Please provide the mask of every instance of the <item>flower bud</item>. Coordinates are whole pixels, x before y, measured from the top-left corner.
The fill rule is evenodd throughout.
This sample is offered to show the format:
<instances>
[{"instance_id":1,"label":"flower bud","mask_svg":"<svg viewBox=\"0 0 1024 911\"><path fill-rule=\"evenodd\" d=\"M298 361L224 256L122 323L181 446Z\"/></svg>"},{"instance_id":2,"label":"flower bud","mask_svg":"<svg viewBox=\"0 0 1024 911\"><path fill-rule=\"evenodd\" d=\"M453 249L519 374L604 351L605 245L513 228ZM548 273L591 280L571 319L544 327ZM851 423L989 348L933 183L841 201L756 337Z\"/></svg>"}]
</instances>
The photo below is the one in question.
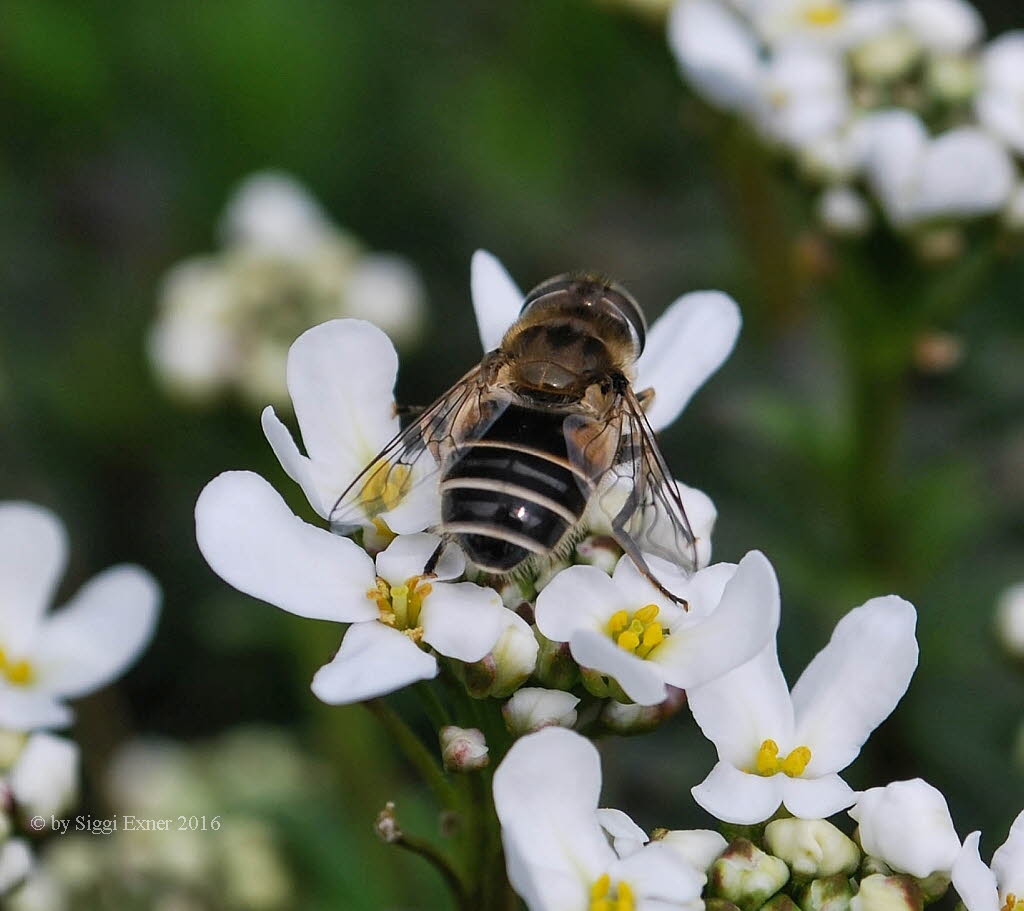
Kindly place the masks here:
<instances>
[{"instance_id":1,"label":"flower bud","mask_svg":"<svg viewBox=\"0 0 1024 911\"><path fill-rule=\"evenodd\" d=\"M851 899L850 907L851 911L923 911L923 901L921 893L913 879L907 876L886 876L879 873L861 879L858 893Z\"/></svg>"},{"instance_id":2,"label":"flower bud","mask_svg":"<svg viewBox=\"0 0 1024 911\"><path fill-rule=\"evenodd\" d=\"M537 631L535 635L539 644L535 675L543 686L551 689L570 690L579 679L579 669L571 655L568 643L551 641Z\"/></svg>"},{"instance_id":3,"label":"flower bud","mask_svg":"<svg viewBox=\"0 0 1024 911\"><path fill-rule=\"evenodd\" d=\"M708 872L708 894L730 901L743 911L755 911L779 891L789 879L790 871L783 861L762 851L746 838L738 838L733 841L724 852L711 866Z\"/></svg>"},{"instance_id":4,"label":"flower bud","mask_svg":"<svg viewBox=\"0 0 1024 911\"><path fill-rule=\"evenodd\" d=\"M522 604L531 602L536 596L536 591L531 582L525 579L512 579L507 581L497 589L505 607L515 612Z\"/></svg>"},{"instance_id":5,"label":"flower bud","mask_svg":"<svg viewBox=\"0 0 1024 911\"><path fill-rule=\"evenodd\" d=\"M446 769L456 772L469 772L478 770L487 766L489 760L488 749L483 733L478 729L472 728L468 729L450 725L440 729L440 742L443 762Z\"/></svg>"},{"instance_id":6,"label":"flower bud","mask_svg":"<svg viewBox=\"0 0 1024 911\"><path fill-rule=\"evenodd\" d=\"M763 905L761 907L760 911L800 911L799 907L788 895L780 893L776 895Z\"/></svg>"},{"instance_id":7,"label":"flower bud","mask_svg":"<svg viewBox=\"0 0 1024 911\"><path fill-rule=\"evenodd\" d=\"M378 814L375 823L375 832L382 841L389 844L399 841L403 834L397 819L394 802L389 800Z\"/></svg>"},{"instance_id":8,"label":"flower bud","mask_svg":"<svg viewBox=\"0 0 1024 911\"><path fill-rule=\"evenodd\" d=\"M491 652L495 670L494 680L488 695L497 698L503 698L511 694L527 680L535 670L539 648L537 640L530 626L514 612L509 611L506 615L506 627Z\"/></svg>"},{"instance_id":9,"label":"flower bud","mask_svg":"<svg viewBox=\"0 0 1024 911\"><path fill-rule=\"evenodd\" d=\"M9 839L0 845L0 898L17 885L29 874L33 864L32 854L27 842L23 839Z\"/></svg>"},{"instance_id":10,"label":"flower bud","mask_svg":"<svg viewBox=\"0 0 1024 911\"><path fill-rule=\"evenodd\" d=\"M629 703L629 698L615 679L607 674L595 668L579 667L581 681L585 689L592 695L600 699L610 699L624 703Z\"/></svg>"},{"instance_id":11,"label":"flower bud","mask_svg":"<svg viewBox=\"0 0 1024 911\"><path fill-rule=\"evenodd\" d=\"M594 566L611 575L622 555L622 550L612 537L604 535L589 535L581 540L577 545L575 551L576 561L581 564Z\"/></svg>"},{"instance_id":12,"label":"flower bud","mask_svg":"<svg viewBox=\"0 0 1024 911\"><path fill-rule=\"evenodd\" d=\"M79 747L73 741L46 733L36 733L31 735L10 774L9 781L12 795L23 817L60 815L74 804L78 791Z\"/></svg>"},{"instance_id":13,"label":"flower bud","mask_svg":"<svg viewBox=\"0 0 1024 911\"><path fill-rule=\"evenodd\" d=\"M848 911L852 899L856 891L852 882L846 874L839 873L823 878L815 879L803 886L798 892L796 897L802 911Z\"/></svg>"},{"instance_id":14,"label":"flower bud","mask_svg":"<svg viewBox=\"0 0 1024 911\"><path fill-rule=\"evenodd\" d=\"M898 78L909 70L919 56L920 47L910 34L895 30L884 33L873 39L861 44L852 51L851 62L856 73L868 81L887 82Z\"/></svg>"},{"instance_id":15,"label":"flower bud","mask_svg":"<svg viewBox=\"0 0 1024 911\"><path fill-rule=\"evenodd\" d=\"M918 878L925 878L936 872L948 873L960 849L960 842L955 831L945 799L939 791L920 779L890 783L887 787L872 788L862 793L856 805L847 812L858 822L859 839L864 852L880 858L896 872L906 873Z\"/></svg>"},{"instance_id":16,"label":"flower bud","mask_svg":"<svg viewBox=\"0 0 1024 911\"><path fill-rule=\"evenodd\" d=\"M551 726L573 727L577 719L576 707L580 701L578 697L560 690L552 690L536 687L526 687L515 692L502 708L502 712L506 726L513 735L520 736Z\"/></svg>"},{"instance_id":17,"label":"flower bud","mask_svg":"<svg viewBox=\"0 0 1024 911\"><path fill-rule=\"evenodd\" d=\"M819 819L788 818L776 820L768 824L765 830L765 844L769 851L786 862L789 866L795 879L806 880L828 877L841 873L851 873L856 870L860 860L860 852L855 843L830 822Z\"/></svg>"},{"instance_id":18,"label":"flower bud","mask_svg":"<svg viewBox=\"0 0 1024 911\"><path fill-rule=\"evenodd\" d=\"M661 704L646 706L609 700L602 709L601 720L610 731L623 736L648 732L681 710L686 704L686 695L684 690L668 685L666 698Z\"/></svg>"},{"instance_id":19,"label":"flower bud","mask_svg":"<svg viewBox=\"0 0 1024 911\"><path fill-rule=\"evenodd\" d=\"M931 904L944 896L948 890L951 883L951 875L943 872L937 872L926 878L916 880L918 886L921 891L923 900L925 905Z\"/></svg>"},{"instance_id":20,"label":"flower bud","mask_svg":"<svg viewBox=\"0 0 1024 911\"><path fill-rule=\"evenodd\" d=\"M571 565L569 561L565 559L550 561L538 574L533 581L536 592L540 592L551 580L563 570L567 568Z\"/></svg>"},{"instance_id":21,"label":"flower bud","mask_svg":"<svg viewBox=\"0 0 1024 911\"><path fill-rule=\"evenodd\" d=\"M970 100L976 91L978 79L976 62L969 57L956 55L943 55L930 59L925 74L925 82L931 93L941 102L948 104L958 104Z\"/></svg>"},{"instance_id":22,"label":"flower bud","mask_svg":"<svg viewBox=\"0 0 1024 911\"><path fill-rule=\"evenodd\" d=\"M656 829L652 834L652 840L660 841L667 845L692 866L701 871L707 871L715 861L728 848L728 841L719 833L712 830L676 830Z\"/></svg>"},{"instance_id":23,"label":"flower bud","mask_svg":"<svg viewBox=\"0 0 1024 911\"><path fill-rule=\"evenodd\" d=\"M0 730L0 771L4 771L10 768L18 758L27 740L27 734L8 730Z\"/></svg>"}]
</instances>

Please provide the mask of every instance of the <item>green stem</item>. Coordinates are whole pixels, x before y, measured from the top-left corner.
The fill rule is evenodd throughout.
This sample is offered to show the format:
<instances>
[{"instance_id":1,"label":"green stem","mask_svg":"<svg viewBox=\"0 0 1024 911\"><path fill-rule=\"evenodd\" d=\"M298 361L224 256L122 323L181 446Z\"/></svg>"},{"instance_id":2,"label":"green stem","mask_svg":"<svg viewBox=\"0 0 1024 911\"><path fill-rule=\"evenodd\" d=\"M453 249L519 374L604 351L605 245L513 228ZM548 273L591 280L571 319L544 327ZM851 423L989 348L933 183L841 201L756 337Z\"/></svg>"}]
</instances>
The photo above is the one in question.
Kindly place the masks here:
<instances>
[{"instance_id":1,"label":"green stem","mask_svg":"<svg viewBox=\"0 0 1024 911\"><path fill-rule=\"evenodd\" d=\"M383 725L407 759L417 770L427 784L431 787L442 806L449 808L457 806L459 801L458 794L441 769L435 757L412 731L401 717L387 703L380 699L374 699L363 703L366 707Z\"/></svg>"},{"instance_id":2,"label":"green stem","mask_svg":"<svg viewBox=\"0 0 1024 911\"><path fill-rule=\"evenodd\" d=\"M449 889L460 911L479 911L480 906L472 901L465 885L445 855L431 843L403 832L388 843L405 849L423 858L440 873Z\"/></svg>"}]
</instances>

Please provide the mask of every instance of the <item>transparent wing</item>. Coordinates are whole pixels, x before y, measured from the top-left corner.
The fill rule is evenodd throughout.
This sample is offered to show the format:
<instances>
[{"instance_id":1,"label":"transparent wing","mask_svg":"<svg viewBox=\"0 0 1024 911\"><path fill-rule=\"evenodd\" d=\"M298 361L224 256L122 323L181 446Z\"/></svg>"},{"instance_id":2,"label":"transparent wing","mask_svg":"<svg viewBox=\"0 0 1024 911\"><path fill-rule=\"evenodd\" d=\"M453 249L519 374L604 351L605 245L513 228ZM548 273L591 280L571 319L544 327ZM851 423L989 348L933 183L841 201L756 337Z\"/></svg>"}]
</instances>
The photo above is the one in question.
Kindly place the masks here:
<instances>
[{"instance_id":1,"label":"transparent wing","mask_svg":"<svg viewBox=\"0 0 1024 911\"><path fill-rule=\"evenodd\" d=\"M633 391L627 387L609 418L602 421L574 415L565 422L569 456L579 473L589 478L589 508L592 520L605 525L626 553L650 576L643 554L653 555L687 571L693 571L697 564L695 540L677 485L654 438L654 433Z\"/></svg>"},{"instance_id":2,"label":"transparent wing","mask_svg":"<svg viewBox=\"0 0 1024 911\"><path fill-rule=\"evenodd\" d=\"M404 505L415 501L422 507L435 501L436 522L440 518L438 486L439 476L444 466L457 457L460 447L483 434L505 407L505 403L489 395L480 364L471 370L396 435L352 481L335 502L329 517L332 528L344 530L367 524L380 516L386 520Z\"/></svg>"}]
</instances>

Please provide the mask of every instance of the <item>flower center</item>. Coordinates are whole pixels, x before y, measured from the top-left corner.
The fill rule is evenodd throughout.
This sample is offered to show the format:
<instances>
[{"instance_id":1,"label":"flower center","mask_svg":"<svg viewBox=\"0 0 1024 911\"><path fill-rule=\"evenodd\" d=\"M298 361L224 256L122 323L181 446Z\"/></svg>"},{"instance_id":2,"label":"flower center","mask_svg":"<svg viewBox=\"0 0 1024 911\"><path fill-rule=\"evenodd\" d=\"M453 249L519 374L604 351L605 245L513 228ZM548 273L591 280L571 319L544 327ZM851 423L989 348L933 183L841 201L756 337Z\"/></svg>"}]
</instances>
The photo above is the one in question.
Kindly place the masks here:
<instances>
[{"instance_id":1,"label":"flower center","mask_svg":"<svg viewBox=\"0 0 1024 911\"><path fill-rule=\"evenodd\" d=\"M0 676L9 683L16 686L27 686L33 682L35 675L32 665L26 660L13 661L8 658L5 651L0 647Z\"/></svg>"},{"instance_id":2,"label":"flower center","mask_svg":"<svg viewBox=\"0 0 1024 911\"><path fill-rule=\"evenodd\" d=\"M403 465L390 465L380 459L370 470L359 495L359 500L367 515L372 516L388 511L396 507L408 492L411 482L410 467Z\"/></svg>"},{"instance_id":3,"label":"flower center","mask_svg":"<svg viewBox=\"0 0 1024 911\"><path fill-rule=\"evenodd\" d=\"M1007 893L1005 901L1000 911L1024 911L1024 899L1018 899L1014 893Z\"/></svg>"},{"instance_id":4,"label":"flower center","mask_svg":"<svg viewBox=\"0 0 1024 911\"><path fill-rule=\"evenodd\" d=\"M826 28L836 25L843 17L843 9L841 4L836 2L828 2L811 3L805 6L802 12L802 17L805 24L815 28Z\"/></svg>"},{"instance_id":5,"label":"flower center","mask_svg":"<svg viewBox=\"0 0 1024 911\"><path fill-rule=\"evenodd\" d=\"M607 632L619 647L642 658L647 658L650 654L664 639L666 634L661 624L656 620L659 610L658 605L650 604L631 614L625 610L621 610L612 615L607 624Z\"/></svg>"},{"instance_id":6,"label":"flower center","mask_svg":"<svg viewBox=\"0 0 1024 911\"><path fill-rule=\"evenodd\" d=\"M811 759L811 750L806 746L799 746L795 748L785 757L779 757L780 748L774 740L767 739L762 743L757 753L753 773L763 777L770 777L776 774L781 773L792 778L801 777Z\"/></svg>"},{"instance_id":7,"label":"flower center","mask_svg":"<svg viewBox=\"0 0 1024 911\"><path fill-rule=\"evenodd\" d=\"M609 874L605 873L600 876L591 887L590 896L589 911L635 911L635 898L631 887L625 882L621 881L615 884L614 888Z\"/></svg>"},{"instance_id":8,"label":"flower center","mask_svg":"<svg viewBox=\"0 0 1024 911\"><path fill-rule=\"evenodd\" d=\"M424 600L432 592L432 586L421 576L413 576L400 586L390 586L386 580L377 577L376 588L369 591L368 596L377 603L381 622L404 633L415 642L419 642L423 634L423 630L419 623L419 619Z\"/></svg>"}]
</instances>

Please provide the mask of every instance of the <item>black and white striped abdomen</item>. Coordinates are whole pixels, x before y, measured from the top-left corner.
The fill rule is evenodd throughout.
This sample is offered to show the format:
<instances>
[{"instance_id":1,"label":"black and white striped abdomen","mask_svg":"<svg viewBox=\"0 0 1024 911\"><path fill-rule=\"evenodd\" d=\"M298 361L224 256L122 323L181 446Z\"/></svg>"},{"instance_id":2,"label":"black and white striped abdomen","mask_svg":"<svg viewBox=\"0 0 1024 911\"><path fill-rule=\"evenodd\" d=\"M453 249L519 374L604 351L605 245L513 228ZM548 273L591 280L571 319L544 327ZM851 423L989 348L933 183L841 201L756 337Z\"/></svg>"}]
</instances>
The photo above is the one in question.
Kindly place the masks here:
<instances>
[{"instance_id":1,"label":"black and white striped abdomen","mask_svg":"<svg viewBox=\"0 0 1024 911\"><path fill-rule=\"evenodd\" d=\"M509 573L532 555L548 555L582 516L586 501L579 482L569 465L563 430L564 415L514 406L510 406L479 440L466 446L455 463L446 470L441 486L442 502L442 530L456 540L471 561L487 572Z\"/></svg>"}]
</instances>

